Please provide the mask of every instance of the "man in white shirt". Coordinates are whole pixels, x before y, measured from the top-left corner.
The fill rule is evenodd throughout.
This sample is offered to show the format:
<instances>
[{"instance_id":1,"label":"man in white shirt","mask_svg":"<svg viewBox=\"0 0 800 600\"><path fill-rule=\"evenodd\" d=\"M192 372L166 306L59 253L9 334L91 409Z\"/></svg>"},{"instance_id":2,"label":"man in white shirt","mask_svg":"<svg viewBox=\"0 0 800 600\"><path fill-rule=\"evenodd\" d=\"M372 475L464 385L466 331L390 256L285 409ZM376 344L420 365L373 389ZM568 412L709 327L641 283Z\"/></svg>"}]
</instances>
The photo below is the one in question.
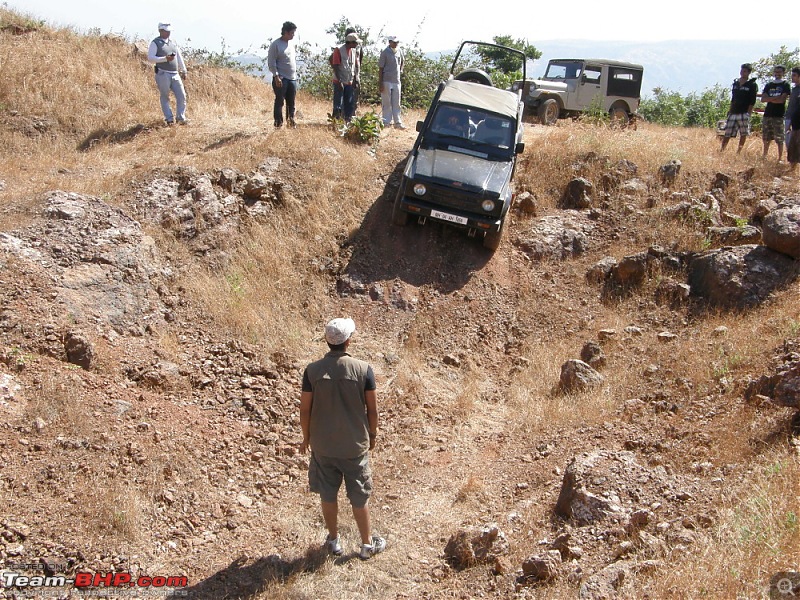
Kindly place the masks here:
<instances>
[{"instance_id":1,"label":"man in white shirt","mask_svg":"<svg viewBox=\"0 0 800 600\"><path fill-rule=\"evenodd\" d=\"M186 124L186 96L183 81L187 75L187 70L181 55L178 45L169 38L173 27L167 22L158 23L159 36L150 43L148 51L148 61L155 64L155 80L160 93L160 102L165 121L168 126L175 124L175 117L172 110L169 97L170 91L176 96L177 122L181 124Z\"/></svg>"},{"instance_id":2,"label":"man in white shirt","mask_svg":"<svg viewBox=\"0 0 800 600\"><path fill-rule=\"evenodd\" d=\"M399 41L395 35L387 38L388 46L382 52L379 58L379 81L382 105L382 117L384 126L390 126L394 121L394 126L399 129L406 129L402 122L400 106L401 86L400 77L404 67L404 55L398 47Z\"/></svg>"}]
</instances>

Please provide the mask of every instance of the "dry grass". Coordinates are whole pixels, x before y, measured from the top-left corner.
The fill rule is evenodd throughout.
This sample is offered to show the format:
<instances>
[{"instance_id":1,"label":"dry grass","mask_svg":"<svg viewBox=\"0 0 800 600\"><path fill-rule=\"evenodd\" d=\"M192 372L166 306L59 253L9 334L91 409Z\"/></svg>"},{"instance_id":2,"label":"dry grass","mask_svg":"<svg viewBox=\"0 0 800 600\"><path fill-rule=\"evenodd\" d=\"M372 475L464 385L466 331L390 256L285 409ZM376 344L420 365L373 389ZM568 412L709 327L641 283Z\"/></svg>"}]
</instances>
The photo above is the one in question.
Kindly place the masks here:
<instances>
[{"instance_id":1,"label":"dry grass","mask_svg":"<svg viewBox=\"0 0 800 600\"><path fill-rule=\"evenodd\" d=\"M776 572L796 570L800 555L800 527L796 491L800 482L800 470L796 455L782 448L772 451L740 474L741 482L725 491L717 509L718 517L700 552L689 560L671 560L669 569L661 570L647 588L653 597L662 598L686 597L749 598L766 597L765 584Z\"/></svg>"},{"instance_id":2,"label":"dry grass","mask_svg":"<svg viewBox=\"0 0 800 600\"><path fill-rule=\"evenodd\" d=\"M26 419L31 422L41 419L47 427L54 426L59 431L72 436L81 436L89 432L91 428L90 410L80 391L81 381L79 377L74 378L63 372L52 370L47 370L41 375L38 385L30 391L26 411ZM20 360L24 363L26 359L24 355L19 355Z\"/></svg>"}]
</instances>

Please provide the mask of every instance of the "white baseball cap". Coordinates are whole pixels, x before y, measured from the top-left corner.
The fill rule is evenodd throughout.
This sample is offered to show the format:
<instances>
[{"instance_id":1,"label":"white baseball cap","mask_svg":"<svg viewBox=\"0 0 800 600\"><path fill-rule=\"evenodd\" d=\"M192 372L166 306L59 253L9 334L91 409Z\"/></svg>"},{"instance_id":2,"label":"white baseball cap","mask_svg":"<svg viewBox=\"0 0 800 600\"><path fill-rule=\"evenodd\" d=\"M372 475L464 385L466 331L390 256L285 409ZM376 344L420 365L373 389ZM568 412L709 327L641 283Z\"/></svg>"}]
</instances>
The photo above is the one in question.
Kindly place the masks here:
<instances>
[{"instance_id":1,"label":"white baseball cap","mask_svg":"<svg viewBox=\"0 0 800 600\"><path fill-rule=\"evenodd\" d=\"M172 31L172 28L171 23L165 22L160 22L158 25L158 30L160 31L162 30L170 32Z\"/></svg>"},{"instance_id":2,"label":"white baseball cap","mask_svg":"<svg viewBox=\"0 0 800 600\"><path fill-rule=\"evenodd\" d=\"M325 327L325 338L328 343L335 346L343 344L350 339L356 328L353 319L347 318L335 318L327 323Z\"/></svg>"},{"instance_id":3,"label":"white baseball cap","mask_svg":"<svg viewBox=\"0 0 800 600\"><path fill-rule=\"evenodd\" d=\"M387 37L387 42L394 42L399 43L399 41L400 41L398 37L393 35Z\"/></svg>"}]
</instances>

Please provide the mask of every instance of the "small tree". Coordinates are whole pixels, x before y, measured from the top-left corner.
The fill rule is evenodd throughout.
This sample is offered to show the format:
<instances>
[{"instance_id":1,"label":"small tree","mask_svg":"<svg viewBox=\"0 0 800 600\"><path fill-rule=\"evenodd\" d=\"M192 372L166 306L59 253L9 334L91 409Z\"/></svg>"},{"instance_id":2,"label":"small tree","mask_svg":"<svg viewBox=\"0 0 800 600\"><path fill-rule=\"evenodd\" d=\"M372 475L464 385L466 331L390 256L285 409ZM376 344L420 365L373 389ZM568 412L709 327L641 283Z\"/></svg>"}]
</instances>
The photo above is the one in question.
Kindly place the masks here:
<instances>
[{"instance_id":1,"label":"small tree","mask_svg":"<svg viewBox=\"0 0 800 600\"><path fill-rule=\"evenodd\" d=\"M759 59L753 63L753 76L757 77L762 84L766 82L773 74L773 70L776 65L783 65L786 69L787 77L793 67L800 66L800 47L790 50L784 45L776 52L767 57Z\"/></svg>"},{"instance_id":2,"label":"small tree","mask_svg":"<svg viewBox=\"0 0 800 600\"><path fill-rule=\"evenodd\" d=\"M522 78L521 62L519 56L508 52L502 49L488 46L474 46L466 56L460 57L464 64L459 64L458 69L473 67L478 67L486 71L490 76L495 86L501 88L508 88L514 81ZM529 44L523 39L514 39L508 35L493 36L493 43L522 51L525 56L525 60L535 60L541 57L542 53L534 46Z\"/></svg>"},{"instance_id":3,"label":"small tree","mask_svg":"<svg viewBox=\"0 0 800 600\"><path fill-rule=\"evenodd\" d=\"M666 125L677 126L685 125L687 111L685 101L679 92L671 91L658 87L653 89L654 99L645 99L640 103L639 112L646 120Z\"/></svg>"}]
</instances>

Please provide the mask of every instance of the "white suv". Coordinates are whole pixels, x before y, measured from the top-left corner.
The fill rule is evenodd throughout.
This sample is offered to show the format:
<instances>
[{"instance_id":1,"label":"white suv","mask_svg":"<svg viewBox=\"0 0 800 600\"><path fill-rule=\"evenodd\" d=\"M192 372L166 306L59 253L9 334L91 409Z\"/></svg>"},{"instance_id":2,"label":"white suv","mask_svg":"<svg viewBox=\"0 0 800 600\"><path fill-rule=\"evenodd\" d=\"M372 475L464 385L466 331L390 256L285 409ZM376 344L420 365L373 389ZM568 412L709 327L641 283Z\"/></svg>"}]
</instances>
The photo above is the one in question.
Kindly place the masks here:
<instances>
[{"instance_id":1,"label":"white suv","mask_svg":"<svg viewBox=\"0 0 800 600\"><path fill-rule=\"evenodd\" d=\"M608 60L590 59L554 59L549 61L545 74L540 80L518 81L513 84L512 91L521 90L526 108L526 114L534 114L544 125L553 125L559 119L578 115L597 102L613 119L626 123L639 108L643 69L642 65Z\"/></svg>"}]
</instances>

